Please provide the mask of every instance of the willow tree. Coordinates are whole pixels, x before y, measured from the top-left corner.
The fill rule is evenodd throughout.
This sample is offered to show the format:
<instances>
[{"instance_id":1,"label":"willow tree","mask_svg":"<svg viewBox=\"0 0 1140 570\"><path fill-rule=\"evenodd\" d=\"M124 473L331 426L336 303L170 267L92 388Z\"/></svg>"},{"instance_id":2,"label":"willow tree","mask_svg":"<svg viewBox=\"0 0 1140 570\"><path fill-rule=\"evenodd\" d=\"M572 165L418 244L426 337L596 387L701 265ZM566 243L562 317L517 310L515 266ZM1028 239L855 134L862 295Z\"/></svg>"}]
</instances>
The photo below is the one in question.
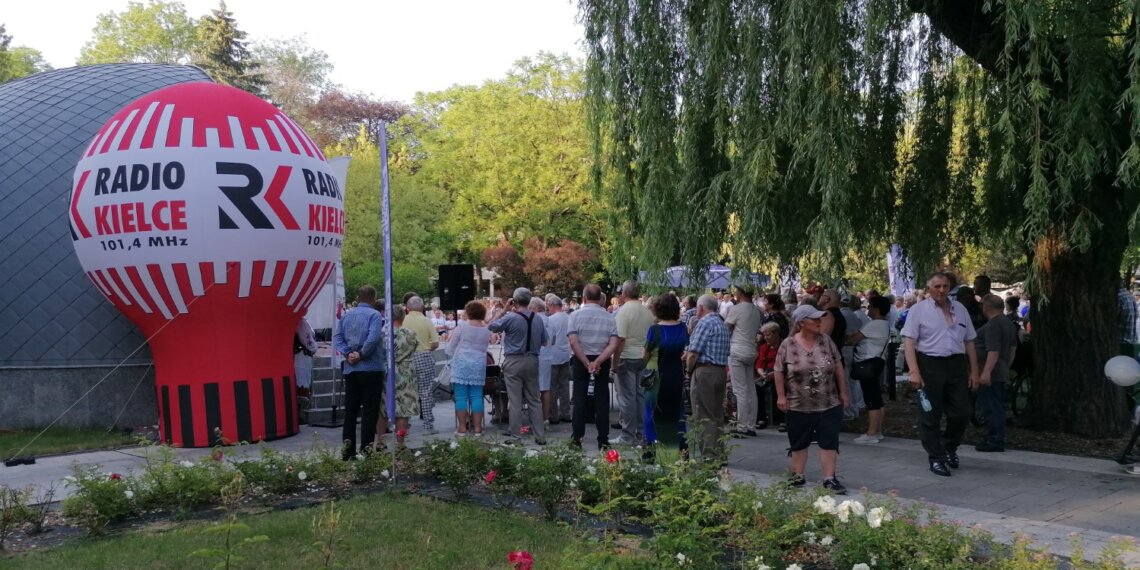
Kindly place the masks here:
<instances>
[{"instance_id":1,"label":"willow tree","mask_svg":"<svg viewBox=\"0 0 1140 570\"><path fill-rule=\"evenodd\" d=\"M951 250L987 238L1015 236L1030 259L1029 291L1034 301L1035 389L1030 404L1034 422L1093 437L1116 435L1127 424L1123 393L1102 379L1101 366L1117 349L1115 293L1140 179L1140 1L1074 0L580 0L588 51L588 118L593 141L595 187L613 205L612 232L625 236L607 261L621 272L633 257L643 269L678 263L704 265L727 245L743 259L822 259L836 268L849 248L894 242L904 245L918 269L934 269Z\"/></svg>"}]
</instances>

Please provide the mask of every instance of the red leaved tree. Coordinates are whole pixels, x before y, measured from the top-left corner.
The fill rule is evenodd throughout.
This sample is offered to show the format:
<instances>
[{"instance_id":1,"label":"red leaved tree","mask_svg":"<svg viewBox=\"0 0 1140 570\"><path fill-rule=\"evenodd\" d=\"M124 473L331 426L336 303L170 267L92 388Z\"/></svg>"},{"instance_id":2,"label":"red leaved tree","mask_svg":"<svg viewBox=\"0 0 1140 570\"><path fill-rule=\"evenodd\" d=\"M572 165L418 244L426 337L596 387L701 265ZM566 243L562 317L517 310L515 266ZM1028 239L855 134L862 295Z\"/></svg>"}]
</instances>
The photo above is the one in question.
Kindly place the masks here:
<instances>
[{"instance_id":1,"label":"red leaved tree","mask_svg":"<svg viewBox=\"0 0 1140 570\"><path fill-rule=\"evenodd\" d=\"M481 254L480 258L483 266L492 269L499 276L496 280L496 289L509 295L511 290L520 286L528 286L530 283L524 268L523 260L517 249L504 239L496 246L485 249Z\"/></svg>"},{"instance_id":2,"label":"red leaved tree","mask_svg":"<svg viewBox=\"0 0 1140 570\"><path fill-rule=\"evenodd\" d=\"M579 289L586 283L597 260L596 255L581 244L568 239L562 239L557 247L548 247L536 238L529 238L524 243L524 271L536 291L567 296Z\"/></svg>"}]
</instances>

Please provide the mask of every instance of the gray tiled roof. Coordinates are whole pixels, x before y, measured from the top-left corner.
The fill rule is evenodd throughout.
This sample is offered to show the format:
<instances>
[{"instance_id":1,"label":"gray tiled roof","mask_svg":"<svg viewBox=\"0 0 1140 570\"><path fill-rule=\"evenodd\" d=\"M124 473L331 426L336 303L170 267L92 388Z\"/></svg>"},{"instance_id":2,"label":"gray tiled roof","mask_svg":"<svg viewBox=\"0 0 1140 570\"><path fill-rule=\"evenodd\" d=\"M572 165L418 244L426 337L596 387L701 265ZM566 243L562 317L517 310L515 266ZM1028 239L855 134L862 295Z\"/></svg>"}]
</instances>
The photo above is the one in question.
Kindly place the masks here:
<instances>
[{"instance_id":1,"label":"gray tiled roof","mask_svg":"<svg viewBox=\"0 0 1140 570\"><path fill-rule=\"evenodd\" d=\"M115 112L136 98L163 87L186 82L211 80L202 70L193 67L149 64L112 64L54 70L0 85L0 366L52 366L117 364L144 342L137 329L112 306L85 277L73 249L67 214L72 175L80 154L97 131ZM150 353L145 347L129 361L150 361Z\"/></svg>"}]
</instances>

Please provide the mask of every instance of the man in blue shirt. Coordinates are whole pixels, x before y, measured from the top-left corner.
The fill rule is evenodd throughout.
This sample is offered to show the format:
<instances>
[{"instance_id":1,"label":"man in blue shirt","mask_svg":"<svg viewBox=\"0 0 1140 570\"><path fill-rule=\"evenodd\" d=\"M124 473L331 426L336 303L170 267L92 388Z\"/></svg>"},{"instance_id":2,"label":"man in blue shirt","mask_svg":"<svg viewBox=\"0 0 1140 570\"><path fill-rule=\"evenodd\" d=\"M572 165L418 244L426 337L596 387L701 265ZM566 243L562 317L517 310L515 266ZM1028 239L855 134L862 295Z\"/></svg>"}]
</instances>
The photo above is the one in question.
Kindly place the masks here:
<instances>
[{"instance_id":1,"label":"man in blue shirt","mask_svg":"<svg viewBox=\"0 0 1140 570\"><path fill-rule=\"evenodd\" d=\"M357 419L359 414L361 419L359 452L363 454L371 451L385 385L386 352L381 336L381 314L372 307L376 297L376 289L365 284L358 290L356 306L342 317L334 335L334 344L337 350L347 357L344 364L345 398L345 417L342 434L343 443L342 458L346 460L352 459L357 453Z\"/></svg>"}]
</instances>

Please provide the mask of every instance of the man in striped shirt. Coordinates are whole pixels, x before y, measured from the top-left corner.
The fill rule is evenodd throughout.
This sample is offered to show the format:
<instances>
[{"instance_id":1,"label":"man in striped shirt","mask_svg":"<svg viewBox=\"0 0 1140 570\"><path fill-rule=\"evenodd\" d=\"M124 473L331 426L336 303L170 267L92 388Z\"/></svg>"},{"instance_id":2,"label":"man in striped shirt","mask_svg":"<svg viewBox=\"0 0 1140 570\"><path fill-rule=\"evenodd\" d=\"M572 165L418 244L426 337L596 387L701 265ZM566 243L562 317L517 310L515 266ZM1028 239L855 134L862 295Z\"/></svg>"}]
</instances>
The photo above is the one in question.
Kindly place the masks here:
<instances>
[{"instance_id":1,"label":"man in striped shirt","mask_svg":"<svg viewBox=\"0 0 1140 570\"><path fill-rule=\"evenodd\" d=\"M342 459L351 460L357 453L357 419L360 414L360 454L371 451L385 385L386 352L381 333L381 314L372 307L376 299L376 291L372 286L364 285L358 290L356 307L346 313L340 321L334 336L334 344L337 350L346 356L344 364L345 400L345 417L342 433L343 446Z\"/></svg>"}]
</instances>

